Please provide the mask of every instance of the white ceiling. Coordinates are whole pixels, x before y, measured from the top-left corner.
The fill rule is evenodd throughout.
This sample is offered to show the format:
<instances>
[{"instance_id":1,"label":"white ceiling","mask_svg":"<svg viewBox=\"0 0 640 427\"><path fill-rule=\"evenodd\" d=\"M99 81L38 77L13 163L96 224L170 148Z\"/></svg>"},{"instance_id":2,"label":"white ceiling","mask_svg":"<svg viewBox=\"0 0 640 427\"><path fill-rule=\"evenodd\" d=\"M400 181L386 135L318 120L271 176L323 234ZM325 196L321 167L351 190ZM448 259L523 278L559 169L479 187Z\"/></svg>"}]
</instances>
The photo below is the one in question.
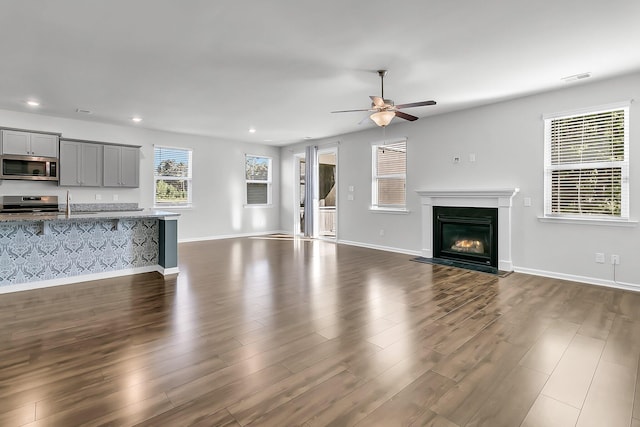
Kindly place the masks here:
<instances>
[{"instance_id":1,"label":"white ceiling","mask_svg":"<svg viewBox=\"0 0 640 427\"><path fill-rule=\"evenodd\" d=\"M246 1L238 0L3 0L0 15L0 109L33 111L24 101L36 98L41 104L36 113L277 145L300 141L305 137L320 138L360 130L374 124L357 125L365 113L330 114L334 110L369 107L369 95L379 95L380 87L376 69L390 69L385 82L385 97L403 103L434 99L439 105L404 111L422 117L640 70L640 0L401 0ZM563 82L562 77L590 71L593 77L576 83ZM77 113L76 108L92 110L91 116ZM129 121L134 115L144 118L138 125Z\"/></svg>"}]
</instances>

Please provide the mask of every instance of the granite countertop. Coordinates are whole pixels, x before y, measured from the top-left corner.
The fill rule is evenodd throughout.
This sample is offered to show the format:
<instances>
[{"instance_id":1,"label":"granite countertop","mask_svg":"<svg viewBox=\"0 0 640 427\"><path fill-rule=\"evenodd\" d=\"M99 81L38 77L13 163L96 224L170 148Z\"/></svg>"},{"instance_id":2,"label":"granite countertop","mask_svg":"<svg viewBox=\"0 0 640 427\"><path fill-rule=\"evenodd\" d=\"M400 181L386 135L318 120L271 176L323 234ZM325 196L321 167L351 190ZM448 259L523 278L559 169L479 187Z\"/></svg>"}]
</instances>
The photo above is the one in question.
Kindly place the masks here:
<instances>
[{"instance_id":1,"label":"granite countertop","mask_svg":"<svg viewBox=\"0 0 640 427\"><path fill-rule=\"evenodd\" d=\"M57 213L30 213L8 214L0 214L0 222L14 222L35 221L39 222L50 221L81 220L106 220L129 219L156 218L178 217L181 214L177 213L153 209L142 209L140 210L114 211L86 212L72 212L69 217L63 212Z\"/></svg>"}]
</instances>

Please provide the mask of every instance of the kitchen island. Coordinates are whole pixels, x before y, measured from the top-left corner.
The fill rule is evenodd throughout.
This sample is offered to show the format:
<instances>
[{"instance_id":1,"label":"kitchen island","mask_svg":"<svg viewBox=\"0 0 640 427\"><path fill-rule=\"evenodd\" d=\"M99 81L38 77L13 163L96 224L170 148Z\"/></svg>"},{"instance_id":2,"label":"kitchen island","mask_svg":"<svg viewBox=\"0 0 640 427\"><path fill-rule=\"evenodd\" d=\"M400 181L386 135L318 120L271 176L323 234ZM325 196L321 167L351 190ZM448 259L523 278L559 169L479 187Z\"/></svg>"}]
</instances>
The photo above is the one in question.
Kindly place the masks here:
<instances>
[{"instance_id":1,"label":"kitchen island","mask_svg":"<svg viewBox=\"0 0 640 427\"><path fill-rule=\"evenodd\" d=\"M178 273L177 260L177 220L180 214L156 210L133 210L116 212L73 212L69 215L59 214L37 214L29 213L0 215L0 293L31 289L146 272L156 271L164 275Z\"/></svg>"}]
</instances>

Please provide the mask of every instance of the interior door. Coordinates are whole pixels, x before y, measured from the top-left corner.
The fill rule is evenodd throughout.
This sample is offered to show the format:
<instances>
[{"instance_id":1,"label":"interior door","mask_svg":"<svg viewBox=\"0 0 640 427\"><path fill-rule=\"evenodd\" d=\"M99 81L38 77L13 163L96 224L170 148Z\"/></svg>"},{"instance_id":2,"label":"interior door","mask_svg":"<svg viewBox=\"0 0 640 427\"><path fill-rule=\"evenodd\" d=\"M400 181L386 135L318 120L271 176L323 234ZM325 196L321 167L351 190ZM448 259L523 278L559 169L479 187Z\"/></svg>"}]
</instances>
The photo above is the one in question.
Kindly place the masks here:
<instances>
[{"instance_id":1,"label":"interior door","mask_svg":"<svg viewBox=\"0 0 640 427\"><path fill-rule=\"evenodd\" d=\"M314 216L317 223L314 228L317 230L317 237L328 239L336 239L337 235L337 210L338 206L337 199L338 180L337 169L337 147L332 147L318 150L317 163L318 176L317 183L318 189L317 193L318 195L317 215Z\"/></svg>"}]
</instances>

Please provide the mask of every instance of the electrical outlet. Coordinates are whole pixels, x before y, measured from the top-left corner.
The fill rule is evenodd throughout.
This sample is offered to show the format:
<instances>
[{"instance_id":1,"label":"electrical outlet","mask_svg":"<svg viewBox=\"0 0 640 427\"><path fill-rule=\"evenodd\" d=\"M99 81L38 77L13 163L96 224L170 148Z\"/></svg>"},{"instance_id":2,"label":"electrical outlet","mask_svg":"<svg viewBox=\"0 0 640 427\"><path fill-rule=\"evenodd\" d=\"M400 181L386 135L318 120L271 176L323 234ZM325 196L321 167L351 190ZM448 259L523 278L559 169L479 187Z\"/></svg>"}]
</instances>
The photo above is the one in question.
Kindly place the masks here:
<instances>
[{"instance_id":1,"label":"electrical outlet","mask_svg":"<svg viewBox=\"0 0 640 427\"><path fill-rule=\"evenodd\" d=\"M384 229L380 229L379 234L381 237L385 235L385 231Z\"/></svg>"},{"instance_id":2,"label":"electrical outlet","mask_svg":"<svg viewBox=\"0 0 640 427\"><path fill-rule=\"evenodd\" d=\"M452 158L452 162L455 164L456 164L460 163L461 159L460 156L455 156Z\"/></svg>"},{"instance_id":3,"label":"electrical outlet","mask_svg":"<svg viewBox=\"0 0 640 427\"><path fill-rule=\"evenodd\" d=\"M476 154L474 153L470 153L469 156L469 162L476 162Z\"/></svg>"},{"instance_id":4,"label":"electrical outlet","mask_svg":"<svg viewBox=\"0 0 640 427\"><path fill-rule=\"evenodd\" d=\"M118 201L119 199L119 198L118 194L114 194L113 197L113 201Z\"/></svg>"},{"instance_id":5,"label":"electrical outlet","mask_svg":"<svg viewBox=\"0 0 640 427\"><path fill-rule=\"evenodd\" d=\"M530 197L526 197L523 199L523 203L525 207L531 207L532 205L532 201ZM604 260L603 261L604 263Z\"/></svg>"},{"instance_id":6,"label":"electrical outlet","mask_svg":"<svg viewBox=\"0 0 640 427\"><path fill-rule=\"evenodd\" d=\"M616 265L620 264L620 256L616 254L612 254L611 257L611 264Z\"/></svg>"},{"instance_id":7,"label":"electrical outlet","mask_svg":"<svg viewBox=\"0 0 640 427\"><path fill-rule=\"evenodd\" d=\"M595 256L595 262L598 263L605 263L605 254L603 253L596 253Z\"/></svg>"},{"instance_id":8,"label":"electrical outlet","mask_svg":"<svg viewBox=\"0 0 640 427\"><path fill-rule=\"evenodd\" d=\"M347 198L349 201L353 201L354 200L354 196L353 194L349 194L348 193Z\"/></svg>"},{"instance_id":9,"label":"electrical outlet","mask_svg":"<svg viewBox=\"0 0 640 427\"><path fill-rule=\"evenodd\" d=\"M102 200L102 198L101 194L95 194L95 200L98 201Z\"/></svg>"}]
</instances>

